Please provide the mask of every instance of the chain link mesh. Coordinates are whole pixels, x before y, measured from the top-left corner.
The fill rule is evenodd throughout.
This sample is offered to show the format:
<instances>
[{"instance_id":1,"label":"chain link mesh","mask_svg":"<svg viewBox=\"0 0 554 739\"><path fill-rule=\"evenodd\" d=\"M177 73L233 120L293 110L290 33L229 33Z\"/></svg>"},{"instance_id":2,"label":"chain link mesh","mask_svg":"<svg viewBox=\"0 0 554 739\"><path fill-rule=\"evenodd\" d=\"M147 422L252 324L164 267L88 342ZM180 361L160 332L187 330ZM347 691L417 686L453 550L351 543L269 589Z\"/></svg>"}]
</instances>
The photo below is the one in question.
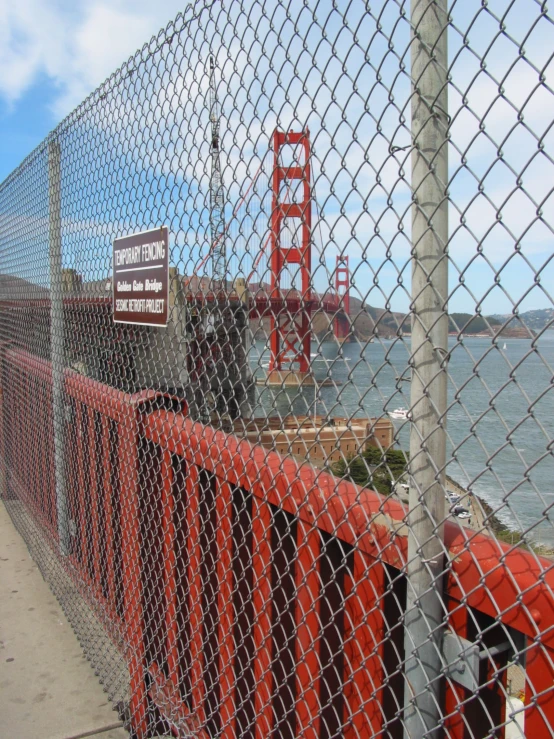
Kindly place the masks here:
<instances>
[{"instance_id":1,"label":"chain link mesh","mask_svg":"<svg viewBox=\"0 0 554 739\"><path fill-rule=\"evenodd\" d=\"M554 735L553 559L553 284L554 172L552 20L545 3L412 0L291 3L236 1L192 4L78 107L0 186L0 481L2 500L71 621L85 651L132 736L223 737L545 737ZM166 226L168 235L168 292L150 294L137 267L115 277L114 240ZM115 291L121 298L138 323L114 321ZM160 301L167 301L167 326L147 325Z\"/></svg>"}]
</instances>

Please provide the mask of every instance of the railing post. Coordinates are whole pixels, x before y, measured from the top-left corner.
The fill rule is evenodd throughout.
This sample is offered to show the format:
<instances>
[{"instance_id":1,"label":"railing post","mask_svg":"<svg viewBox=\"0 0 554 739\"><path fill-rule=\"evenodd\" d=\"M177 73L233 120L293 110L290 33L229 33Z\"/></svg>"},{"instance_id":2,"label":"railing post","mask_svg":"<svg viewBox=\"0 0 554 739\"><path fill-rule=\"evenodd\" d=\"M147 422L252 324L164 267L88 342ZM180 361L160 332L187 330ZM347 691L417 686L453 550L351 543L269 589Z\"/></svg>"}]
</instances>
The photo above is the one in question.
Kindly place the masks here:
<instances>
[{"instance_id":1,"label":"railing post","mask_svg":"<svg viewBox=\"0 0 554 739\"><path fill-rule=\"evenodd\" d=\"M64 325L63 302L62 246L61 225L61 161L59 140L53 138L48 143L48 190L49 212L49 253L50 275L50 333L52 376L52 409L54 440L54 451L57 521L60 554L67 555L69 551L68 508L65 482L64 451L65 400L64 395Z\"/></svg>"},{"instance_id":2,"label":"railing post","mask_svg":"<svg viewBox=\"0 0 554 739\"><path fill-rule=\"evenodd\" d=\"M438 736L442 712L440 707L441 659L444 606L442 601L443 545L443 524L445 513L445 481L446 437L448 318L447 311L448 277L446 246L448 241L447 78L447 0L411 0L412 128L412 358L409 527L405 629L405 681L404 734L411 739Z\"/></svg>"},{"instance_id":3,"label":"railing post","mask_svg":"<svg viewBox=\"0 0 554 739\"><path fill-rule=\"evenodd\" d=\"M148 700L146 691L144 631L143 596L143 577L141 553L141 519L139 493L138 420L135 409L130 405L122 415L118 424L121 526L121 554L127 654L129 672L131 724L137 739L146 739L148 732Z\"/></svg>"}]
</instances>

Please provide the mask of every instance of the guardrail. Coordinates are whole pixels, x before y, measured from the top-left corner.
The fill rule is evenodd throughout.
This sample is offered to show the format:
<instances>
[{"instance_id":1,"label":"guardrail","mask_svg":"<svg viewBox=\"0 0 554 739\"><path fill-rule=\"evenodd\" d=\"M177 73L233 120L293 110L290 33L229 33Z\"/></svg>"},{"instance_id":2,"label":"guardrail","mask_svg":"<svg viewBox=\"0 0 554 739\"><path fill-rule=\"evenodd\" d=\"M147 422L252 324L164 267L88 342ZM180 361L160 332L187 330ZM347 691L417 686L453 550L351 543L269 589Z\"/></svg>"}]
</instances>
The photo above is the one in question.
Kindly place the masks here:
<instances>
[{"instance_id":1,"label":"guardrail","mask_svg":"<svg viewBox=\"0 0 554 739\"><path fill-rule=\"evenodd\" d=\"M144 688L136 680L137 671L135 655L140 652L140 623L137 597L139 573L137 488L132 472L137 466L137 437L141 406L154 400L162 394L149 391L129 395L68 370L65 374L66 465L65 474L71 546L64 564L83 597L112 634L126 641L131 678L131 710L140 703ZM7 497L17 497L26 507L54 549L58 541L52 402L52 369L50 363L24 351L7 348L2 357L3 429L3 447Z\"/></svg>"},{"instance_id":2,"label":"guardrail","mask_svg":"<svg viewBox=\"0 0 554 739\"><path fill-rule=\"evenodd\" d=\"M70 551L64 565L107 629L123 639L130 680L130 721L135 736L145 738L168 725L176 736L336 736L344 725L343 736L400 735L403 682L402 613L406 595L407 532L403 505L290 459L191 420L183 413L159 407L168 401L155 392L127 394L66 370L66 476L72 533ZM554 576L548 560L447 522L444 536L450 559L445 578L445 600L451 632L477 646L479 667L473 688L462 686L461 671L471 672L472 653L458 661L458 676L447 658L442 676L444 729L448 736L461 737L507 723L505 687L508 661L520 654L525 661L527 703L525 721L527 736L547 736L554 721L554 699L550 691L554 675ZM57 532L52 434L44 432L51 423L51 365L27 352L2 347L2 415L0 447L6 481L5 496L19 499L57 552Z\"/></svg>"}]
</instances>

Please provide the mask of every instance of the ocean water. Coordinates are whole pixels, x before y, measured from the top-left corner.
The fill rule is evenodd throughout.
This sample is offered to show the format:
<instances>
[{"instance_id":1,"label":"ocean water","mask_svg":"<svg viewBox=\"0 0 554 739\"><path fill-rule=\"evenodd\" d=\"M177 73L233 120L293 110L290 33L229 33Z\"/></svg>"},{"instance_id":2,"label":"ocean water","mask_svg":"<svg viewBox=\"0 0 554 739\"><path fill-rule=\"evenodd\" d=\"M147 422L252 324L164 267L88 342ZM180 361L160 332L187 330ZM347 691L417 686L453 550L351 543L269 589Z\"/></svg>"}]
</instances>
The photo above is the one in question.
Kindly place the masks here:
<instances>
[{"instance_id":1,"label":"ocean water","mask_svg":"<svg viewBox=\"0 0 554 739\"><path fill-rule=\"evenodd\" d=\"M512 528L528 532L533 539L554 546L554 331L549 331L534 343L529 339L504 339L495 346L490 338L467 337L460 343L450 336L448 435L448 474L461 485L479 495L493 507L499 518ZM379 416L399 407L409 408L410 402L409 339L373 342L363 347L356 343L339 346L333 342L312 345L312 367L316 380L332 379L337 385L293 389L270 388L258 385L258 401L269 415L310 414L337 416ZM263 342L256 342L251 351L251 365L259 380L263 380L270 356ZM395 422L397 446L407 449L409 445L409 422Z\"/></svg>"}]
</instances>

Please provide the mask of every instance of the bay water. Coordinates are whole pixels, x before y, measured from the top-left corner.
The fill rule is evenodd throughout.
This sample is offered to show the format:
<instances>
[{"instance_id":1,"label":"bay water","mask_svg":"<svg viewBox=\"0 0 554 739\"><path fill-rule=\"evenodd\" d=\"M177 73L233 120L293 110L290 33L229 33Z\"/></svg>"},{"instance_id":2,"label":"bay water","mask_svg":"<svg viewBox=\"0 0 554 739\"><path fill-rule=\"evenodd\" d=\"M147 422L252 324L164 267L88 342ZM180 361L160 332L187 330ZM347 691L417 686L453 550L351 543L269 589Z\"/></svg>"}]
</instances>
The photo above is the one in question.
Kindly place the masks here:
<instances>
[{"instance_id":1,"label":"bay water","mask_svg":"<svg viewBox=\"0 0 554 739\"><path fill-rule=\"evenodd\" d=\"M554 544L554 331L548 331L536 340L502 338L497 341L484 337L449 337L447 445L448 474L462 486L484 499L504 523L515 530L527 532L530 538L549 546ZM298 389L257 386L258 401L267 415L326 415L330 417L382 417L397 408L410 406L410 337L391 340L375 340L369 344L349 343L341 346L334 342L312 343L312 370L318 384ZM258 381L263 381L269 359L268 346L263 342L255 342L249 359ZM409 449L409 421L394 421L396 448ZM333 384L322 385L323 380L331 380Z\"/></svg>"}]
</instances>

